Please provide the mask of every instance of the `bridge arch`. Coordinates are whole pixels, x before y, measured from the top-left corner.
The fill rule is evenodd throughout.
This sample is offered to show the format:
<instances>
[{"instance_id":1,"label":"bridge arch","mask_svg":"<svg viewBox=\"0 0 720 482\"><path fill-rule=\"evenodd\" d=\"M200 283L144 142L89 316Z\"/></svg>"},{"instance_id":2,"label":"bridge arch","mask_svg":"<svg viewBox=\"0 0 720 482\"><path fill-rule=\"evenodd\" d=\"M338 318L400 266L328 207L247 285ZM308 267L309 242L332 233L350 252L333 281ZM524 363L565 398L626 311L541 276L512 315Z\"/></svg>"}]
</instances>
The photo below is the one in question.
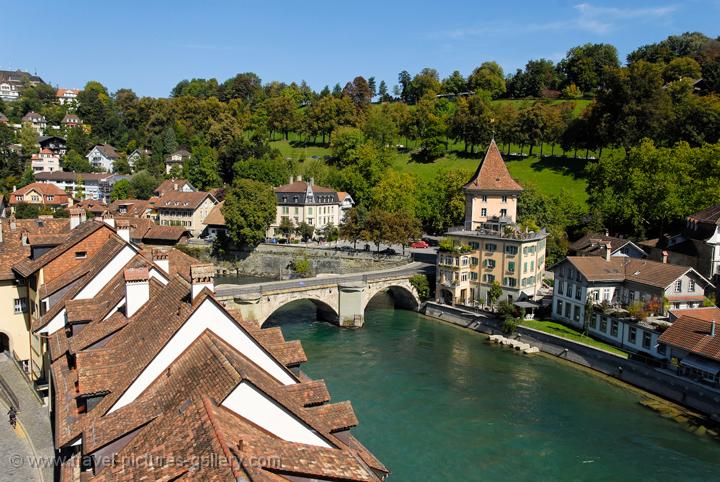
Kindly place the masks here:
<instances>
[{"instance_id":1,"label":"bridge arch","mask_svg":"<svg viewBox=\"0 0 720 482\"><path fill-rule=\"evenodd\" d=\"M278 306L272 311L262 320L257 320L261 327L262 327L279 311L291 305L304 301L311 302L316 311L316 316L318 320L325 321L337 324L339 319L337 309L325 301L313 296L307 296L305 297L300 297L296 299L288 301Z\"/></svg>"},{"instance_id":2,"label":"bridge arch","mask_svg":"<svg viewBox=\"0 0 720 482\"><path fill-rule=\"evenodd\" d=\"M393 281L383 282L373 284L368 287L363 307L363 311L374 297L380 293L387 293L393 298L396 307L415 311L419 308L421 301L415 288L408 280L391 280Z\"/></svg>"}]
</instances>

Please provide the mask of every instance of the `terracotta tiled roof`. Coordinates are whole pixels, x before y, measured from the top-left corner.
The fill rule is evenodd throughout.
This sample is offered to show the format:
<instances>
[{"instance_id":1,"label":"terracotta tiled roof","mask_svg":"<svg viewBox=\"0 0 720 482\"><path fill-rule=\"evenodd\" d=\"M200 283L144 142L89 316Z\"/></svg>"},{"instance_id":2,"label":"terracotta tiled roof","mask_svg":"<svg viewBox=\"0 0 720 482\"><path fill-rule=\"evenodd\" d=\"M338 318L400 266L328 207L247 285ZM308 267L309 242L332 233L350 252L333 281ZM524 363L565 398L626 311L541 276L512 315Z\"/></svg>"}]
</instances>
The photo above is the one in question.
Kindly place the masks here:
<instances>
[{"instance_id":1,"label":"terracotta tiled roof","mask_svg":"<svg viewBox=\"0 0 720 482\"><path fill-rule=\"evenodd\" d=\"M576 253L587 256L604 256L604 246L609 242L611 246L611 252L615 252L631 242L630 240L596 233L589 233L569 245L570 250Z\"/></svg>"},{"instance_id":2,"label":"terracotta tiled roof","mask_svg":"<svg viewBox=\"0 0 720 482\"><path fill-rule=\"evenodd\" d=\"M48 183L34 182L16 190L11 194L20 195L26 195L29 191L34 190L44 195L49 195L64 196L67 194L64 190L53 184Z\"/></svg>"},{"instance_id":3,"label":"terracotta tiled roof","mask_svg":"<svg viewBox=\"0 0 720 482\"><path fill-rule=\"evenodd\" d=\"M113 146L109 144L98 144L94 146L105 158L113 160L119 158L119 154Z\"/></svg>"},{"instance_id":4,"label":"terracotta tiled roof","mask_svg":"<svg viewBox=\"0 0 720 482\"><path fill-rule=\"evenodd\" d=\"M279 186L275 188L275 192L282 193L306 193L308 185L311 184L307 181L295 181L291 183ZM336 193L336 190L329 187L319 186L312 183L312 192L331 193Z\"/></svg>"},{"instance_id":5,"label":"terracotta tiled roof","mask_svg":"<svg viewBox=\"0 0 720 482\"><path fill-rule=\"evenodd\" d=\"M225 219L223 214L221 210L224 205L224 200L216 205L212 209L204 221L204 224L208 225L225 226Z\"/></svg>"},{"instance_id":6,"label":"terracotta tiled roof","mask_svg":"<svg viewBox=\"0 0 720 482\"><path fill-rule=\"evenodd\" d=\"M214 200L208 192L200 191L193 192L169 191L164 194L157 202L157 208L178 209L188 209L195 210L209 197Z\"/></svg>"},{"instance_id":7,"label":"terracotta tiled roof","mask_svg":"<svg viewBox=\"0 0 720 482\"><path fill-rule=\"evenodd\" d=\"M518 192L524 190L511 176L498 148L493 138L482 162L478 167L473 177L464 187L465 190L492 191L503 191Z\"/></svg>"},{"instance_id":8,"label":"terracotta tiled roof","mask_svg":"<svg viewBox=\"0 0 720 482\"><path fill-rule=\"evenodd\" d=\"M659 339L659 342L676 347L697 355L717 361L720 361L720 333L718 329L717 323L720 323L720 309L715 308L713 311L714 315L706 313L700 318L688 315L682 315L673 322L662 334ZM716 332L715 336L711 335L713 321L716 322ZM711 317L710 322L706 319Z\"/></svg>"},{"instance_id":9,"label":"terracotta tiled roof","mask_svg":"<svg viewBox=\"0 0 720 482\"><path fill-rule=\"evenodd\" d=\"M591 256L571 256L565 259L570 263L589 281L631 281L663 289L667 288L678 278L692 269L691 267L670 264L647 260L623 257L613 257L607 262L603 257Z\"/></svg>"},{"instance_id":10,"label":"terracotta tiled roof","mask_svg":"<svg viewBox=\"0 0 720 482\"><path fill-rule=\"evenodd\" d=\"M95 220L89 220L72 229L65 243L58 246L45 253L35 260L26 259L15 264L12 268L21 275L25 277L29 276L46 264L56 258L76 244L100 229L112 229L101 221Z\"/></svg>"},{"instance_id":11,"label":"terracotta tiled roof","mask_svg":"<svg viewBox=\"0 0 720 482\"><path fill-rule=\"evenodd\" d=\"M155 189L155 193L162 196L168 192L180 190L186 185L191 187L194 192L195 190L189 182L188 180L182 179L166 179Z\"/></svg>"},{"instance_id":12,"label":"terracotta tiled roof","mask_svg":"<svg viewBox=\"0 0 720 482\"><path fill-rule=\"evenodd\" d=\"M709 322L713 320L720 322L720 309L716 305L711 307L690 308L684 309L678 309L670 310L671 320L676 319L682 316L685 316Z\"/></svg>"},{"instance_id":13,"label":"terracotta tiled roof","mask_svg":"<svg viewBox=\"0 0 720 482\"><path fill-rule=\"evenodd\" d=\"M39 235L38 233L46 233L45 236L53 236L62 233L66 236L69 232L69 219L48 219L41 220L29 219L12 221L8 219L2 219L0 222L0 229L2 229L2 240L0 243L0 279L4 280L16 278L11 267L19 261L26 259L31 255L30 244L23 244L22 238L24 233L28 233L28 238ZM10 227L14 225L14 230Z\"/></svg>"},{"instance_id":14,"label":"terracotta tiled roof","mask_svg":"<svg viewBox=\"0 0 720 482\"><path fill-rule=\"evenodd\" d=\"M140 217L144 215L147 210L153 208L148 200L131 199L115 200L108 207L108 212L115 214L120 213L122 207L128 211L125 213L121 213L122 216L126 215L129 217Z\"/></svg>"}]
</instances>

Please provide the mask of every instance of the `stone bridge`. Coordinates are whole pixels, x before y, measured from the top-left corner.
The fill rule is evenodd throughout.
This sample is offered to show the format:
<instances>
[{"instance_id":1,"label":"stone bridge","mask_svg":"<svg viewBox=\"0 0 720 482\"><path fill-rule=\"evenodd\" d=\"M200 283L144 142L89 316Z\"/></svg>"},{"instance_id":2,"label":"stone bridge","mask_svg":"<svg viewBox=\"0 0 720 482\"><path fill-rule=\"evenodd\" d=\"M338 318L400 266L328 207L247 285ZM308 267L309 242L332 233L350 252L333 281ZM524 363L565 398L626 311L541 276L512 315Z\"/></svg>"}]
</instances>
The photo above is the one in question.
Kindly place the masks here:
<instances>
[{"instance_id":1,"label":"stone bridge","mask_svg":"<svg viewBox=\"0 0 720 482\"><path fill-rule=\"evenodd\" d=\"M310 300L315 304L319 318L323 320L333 322L345 327L359 327L363 325L365 308L374 296L382 292L388 293L394 299L396 307L413 310L417 310L421 303L416 290L408 280L415 274L427 272L432 266L422 263L412 263L400 268L369 273L272 282L249 285L220 285L216 287L216 297L229 308L239 309L245 319L254 320L261 326L279 308L298 300Z\"/></svg>"}]
</instances>

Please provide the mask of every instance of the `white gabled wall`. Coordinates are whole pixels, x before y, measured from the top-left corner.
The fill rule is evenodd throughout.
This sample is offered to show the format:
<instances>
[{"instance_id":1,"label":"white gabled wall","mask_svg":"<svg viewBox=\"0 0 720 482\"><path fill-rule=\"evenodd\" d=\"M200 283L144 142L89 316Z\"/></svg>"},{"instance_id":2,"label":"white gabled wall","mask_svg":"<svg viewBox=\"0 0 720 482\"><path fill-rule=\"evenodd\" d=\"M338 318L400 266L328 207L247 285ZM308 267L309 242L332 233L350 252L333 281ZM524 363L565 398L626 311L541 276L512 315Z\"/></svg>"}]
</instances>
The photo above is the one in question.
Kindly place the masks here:
<instances>
[{"instance_id":1,"label":"white gabled wall","mask_svg":"<svg viewBox=\"0 0 720 482\"><path fill-rule=\"evenodd\" d=\"M38 333L51 334L65 326L66 316L66 311L64 307L47 325L38 331Z\"/></svg>"},{"instance_id":2,"label":"white gabled wall","mask_svg":"<svg viewBox=\"0 0 720 482\"><path fill-rule=\"evenodd\" d=\"M164 285L167 285L168 281L168 278L161 272L153 268L151 268L149 272L151 278L154 278L160 282Z\"/></svg>"},{"instance_id":3,"label":"white gabled wall","mask_svg":"<svg viewBox=\"0 0 720 482\"><path fill-rule=\"evenodd\" d=\"M141 373L107 413L110 413L132 402L175 360L184 352L186 348L206 330L210 330L229 344L282 384L289 385L298 383L286 368L272 357L228 315L209 299L205 299L202 303Z\"/></svg>"},{"instance_id":4,"label":"white gabled wall","mask_svg":"<svg viewBox=\"0 0 720 482\"><path fill-rule=\"evenodd\" d=\"M136 251L131 247L126 245L92 280L85 285L82 289L73 299L89 299L94 297L135 255Z\"/></svg>"},{"instance_id":5,"label":"white gabled wall","mask_svg":"<svg viewBox=\"0 0 720 482\"><path fill-rule=\"evenodd\" d=\"M328 443L294 415L262 392L247 382L242 381L221 404L227 408L280 438L287 441L318 446L328 448L333 448Z\"/></svg>"}]
</instances>

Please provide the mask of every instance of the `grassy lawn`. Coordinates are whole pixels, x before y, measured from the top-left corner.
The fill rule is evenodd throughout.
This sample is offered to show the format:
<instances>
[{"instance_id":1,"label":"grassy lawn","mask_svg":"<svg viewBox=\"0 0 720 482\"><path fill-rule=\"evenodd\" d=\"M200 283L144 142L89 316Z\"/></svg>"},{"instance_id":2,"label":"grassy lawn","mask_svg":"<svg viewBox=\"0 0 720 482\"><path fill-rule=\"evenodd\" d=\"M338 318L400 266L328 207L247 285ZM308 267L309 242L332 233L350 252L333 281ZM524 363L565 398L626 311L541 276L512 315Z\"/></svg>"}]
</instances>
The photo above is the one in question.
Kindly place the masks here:
<instances>
[{"instance_id":1,"label":"grassy lawn","mask_svg":"<svg viewBox=\"0 0 720 482\"><path fill-rule=\"evenodd\" d=\"M624 358L628 357L627 353L613 346L584 335L580 332L574 329L562 324L550 321L532 320L523 320L521 325L574 341L580 342L618 355Z\"/></svg>"},{"instance_id":2,"label":"grassy lawn","mask_svg":"<svg viewBox=\"0 0 720 482\"><path fill-rule=\"evenodd\" d=\"M539 147L536 147L532 157L520 157L504 156L511 175L519 182L524 185L531 183L541 191L552 194L564 194L583 204L587 201L586 188L587 184L584 175L584 169L587 161L570 157L559 157L562 152L558 146L555 151L557 157L547 157L539 158ZM430 163L413 162L408 153L398 152L392 164L395 169L413 174L424 180L433 179L442 168L463 169L471 172L476 169L482 158L482 153L469 154L463 153L461 144L455 144L450 147L456 150ZM272 141L271 145L279 150L283 156L296 160L309 159L316 156L322 159L330 154L330 149L325 146L311 144L307 145L297 140L292 134L290 141L280 140ZM510 152L520 152L520 147L513 145ZM543 152L547 156L550 152L550 146L546 145ZM504 146L500 146L504 154L506 150ZM416 147L410 144L409 149ZM524 153L529 151L525 146Z\"/></svg>"}]
</instances>

